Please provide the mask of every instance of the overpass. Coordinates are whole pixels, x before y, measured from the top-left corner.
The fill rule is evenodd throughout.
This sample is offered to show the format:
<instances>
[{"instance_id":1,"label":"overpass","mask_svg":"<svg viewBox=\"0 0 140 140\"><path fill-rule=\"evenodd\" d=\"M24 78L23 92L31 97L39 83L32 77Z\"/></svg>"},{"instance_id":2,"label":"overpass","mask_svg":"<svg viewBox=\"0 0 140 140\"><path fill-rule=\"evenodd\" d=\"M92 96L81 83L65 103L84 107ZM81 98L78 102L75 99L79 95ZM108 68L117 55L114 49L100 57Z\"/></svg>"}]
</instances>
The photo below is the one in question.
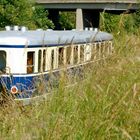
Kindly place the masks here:
<instances>
[{"instance_id":1,"label":"overpass","mask_svg":"<svg viewBox=\"0 0 140 140\"><path fill-rule=\"evenodd\" d=\"M76 11L76 28L78 29L82 29L86 27L91 27L98 28L99 26L99 22L100 12L105 11L103 12L108 12L116 14L119 14L127 11L128 13L134 12L139 9L139 0L36 0L37 4L39 4L43 6L50 11L49 12L50 17L54 22L57 28L55 29L59 29L58 21L59 15L59 11L64 11L62 10L69 11Z\"/></svg>"}]
</instances>

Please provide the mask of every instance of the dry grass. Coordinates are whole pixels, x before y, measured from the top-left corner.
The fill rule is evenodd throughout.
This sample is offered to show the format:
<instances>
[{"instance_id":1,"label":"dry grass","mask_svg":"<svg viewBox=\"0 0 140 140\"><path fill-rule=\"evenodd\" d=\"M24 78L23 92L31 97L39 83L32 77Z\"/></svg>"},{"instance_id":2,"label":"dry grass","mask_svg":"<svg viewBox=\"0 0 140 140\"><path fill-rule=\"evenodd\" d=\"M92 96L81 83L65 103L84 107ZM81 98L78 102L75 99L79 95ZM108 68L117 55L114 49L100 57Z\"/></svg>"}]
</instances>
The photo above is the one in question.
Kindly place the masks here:
<instances>
[{"instance_id":1,"label":"dry grass","mask_svg":"<svg viewBox=\"0 0 140 140\"><path fill-rule=\"evenodd\" d=\"M115 35L115 41L114 39L115 48L115 52L112 57L105 62L92 67L92 70L86 72L86 78L83 82L79 80L77 85L69 88L64 88L65 78L61 80L59 89L55 91L49 100L47 100L38 104L33 104L29 106L25 106L23 107L15 104L11 106L5 107L0 108L0 140L31 140L35 139L48 140L54 139L56 140L63 139L67 139L71 140L75 139L92 140L90 139L101 140L107 139L124 140L136 140L140 139L140 116L139 118L140 110L140 46L140 40L138 36L122 34L120 35Z\"/></svg>"}]
</instances>

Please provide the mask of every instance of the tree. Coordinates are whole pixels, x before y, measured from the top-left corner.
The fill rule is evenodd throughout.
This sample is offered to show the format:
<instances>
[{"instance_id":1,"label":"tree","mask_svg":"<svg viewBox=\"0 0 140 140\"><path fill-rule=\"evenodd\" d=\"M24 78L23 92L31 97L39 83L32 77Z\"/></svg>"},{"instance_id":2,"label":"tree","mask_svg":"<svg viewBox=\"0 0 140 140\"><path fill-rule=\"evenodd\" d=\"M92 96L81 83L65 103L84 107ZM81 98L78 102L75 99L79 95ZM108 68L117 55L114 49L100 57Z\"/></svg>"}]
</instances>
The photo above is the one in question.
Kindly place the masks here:
<instances>
[{"instance_id":1,"label":"tree","mask_svg":"<svg viewBox=\"0 0 140 140\"><path fill-rule=\"evenodd\" d=\"M134 23L133 26L133 27L136 33L136 30L140 29L140 10L136 11L138 12L133 13L130 19L129 18L129 22L131 19L131 23L132 21Z\"/></svg>"},{"instance_id":2,"label":"tree","mask_svg":"<svg viewBox=\"0 0 140 140\"><path fill-rule=\"evenodd\" d=\"M0 28L4 28L7 25L15 25L26 26L31 29L39 28L43 28L45 29L51 27L53 28L54 26L52 22L48 19L47 18L47 13L44 9L40 7L36 7L34 1L28 0L0 0Z\"/></svg>"},{"instance_id":3,"label":"tree","mask_svg":"<svg viewBox=\"0 0 140 140\"><path fill-rule=\"evenodd\" d=\"M62 29L66 29L71 30L69 29L74 29L76 25L75 24L76 20L76 16L75 12L60 12L60 18L59 22L61 26Z\"/></svg>"},{"instance_id":4,"label":"tree","mask_svg":"<svg viewBox=\"0 0 140 140\"><path fill-rule=\"evenodd\" d=\"M43 7L36 6L33 12L33 21L34 21L36 26L42 28L43 29L52 28L53 30L54 26L54 25L52 21L48 19L48 11L42 8Z\"/></svg>"},{"instance_id":5,"label":"tree","mask_svg":"<svg viewBox=\"0 0 140 140\"><path fill-rule=\"evenodd\" d=\"M102 13L101 16L101 29L109 32L120 32L120 30L125 30L123 31L129 32L136 33L140 27L140 13L138 10L138 12L131 14L130 12L129 14L123 13L119 15L112 14L108 13Z\"/></svg>"},{"instance_id":6,"label":"tree","mask_svg":"<svg viewBox=\"0 0 140 140\"><path fill-rule=\"evenodd\" d=\"M108 32L111 32L115 30L116 31L117 30L119 25L118 25L120 21L120 16L118 15L116 15L108 13L101 13L101 25L100 26L101 30L104 30Z\"/></svg>"}]
</instances>

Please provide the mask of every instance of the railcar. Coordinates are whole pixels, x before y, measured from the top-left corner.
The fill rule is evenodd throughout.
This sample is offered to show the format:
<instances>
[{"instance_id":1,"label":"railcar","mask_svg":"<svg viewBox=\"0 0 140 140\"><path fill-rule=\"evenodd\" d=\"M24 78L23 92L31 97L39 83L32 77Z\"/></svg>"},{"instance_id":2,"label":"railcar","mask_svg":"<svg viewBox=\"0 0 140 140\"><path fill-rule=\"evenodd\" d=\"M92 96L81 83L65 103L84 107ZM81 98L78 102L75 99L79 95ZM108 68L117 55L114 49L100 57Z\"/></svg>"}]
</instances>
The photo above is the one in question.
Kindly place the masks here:
<instances>
[{"instance_id":1,"label":"railcar","mask_svg":"<svg viewBox=\"0 0 140 140\"><path fill-rule=\"evenodd\" d=\"M25 30L25 28L21 29L8 29L4 31L0 31L0 94L6 94L17 100L20 99L28 99L32 98L36 96L37 88L43 83L47 92L47 88L50 78L50 72L57 76L65 67L69 71L73 71L80 66L84 66L92 62L98 61L98 60L107 58L111 53L112 55L113 47L112 43L113 37L111 34L104 32L87 30L89 31L79 31L73 30L65 31L43 30Z\"/></svg>"}]
</instances>

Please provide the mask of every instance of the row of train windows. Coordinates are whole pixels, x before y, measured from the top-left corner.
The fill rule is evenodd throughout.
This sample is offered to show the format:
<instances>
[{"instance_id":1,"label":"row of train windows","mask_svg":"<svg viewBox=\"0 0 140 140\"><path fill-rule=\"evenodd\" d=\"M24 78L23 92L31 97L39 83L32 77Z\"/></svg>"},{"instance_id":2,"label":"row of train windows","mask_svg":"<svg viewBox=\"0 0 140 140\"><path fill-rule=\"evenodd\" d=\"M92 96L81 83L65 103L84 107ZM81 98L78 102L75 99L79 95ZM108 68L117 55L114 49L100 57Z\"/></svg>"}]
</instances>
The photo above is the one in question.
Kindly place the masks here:
<instances>
[{"instance_id":1,"label":"row of train windows","mask_svg":"<svg viewBox=\"0 0 140 140\"><path fill-rule=\"evenodd\" d=\"M84 45L79 46L81 47L77 46L75 46L74 45L73 50L71 46L69 47L63 48L59 48L58 51L58 67L64 66L65 64L68 65L72 64L76 64L79 62L77 61L83 62L84 60ZM51 63L52 63L51 65L53 69L54 64L53 66L54 62L53 63L54 58ZM52 52L52 59L54 56L54 49Z\"/></svg>"},{"instance_id":2,"label":"row of train windows","mask_svg":"<svg viewBox=\"0 0 140 140\"><path fill-rule=\"evenodd\" d=\"M64 66L64 64L69 64L67 65L73 64L77 64L78 62L78 58L79 60L78 55L79 55L78 50L79 47L78 46L74 46L74 50L71 46L67 47L66 48L66 49L63 47L58 48L58 52L56 53L56 49L52 49L50 52L51 54L47 56L45 55L47 55L46 50L43 50L43 54L41 49L40 51L39 49L38 56L38 72L41 72L46 70L46 66L47 64L49 68L47 69L53 69ZM35 52L28 52L27 55L27 73L33 73L35 68ZM84 45L82 46L80 46L80 60L82 63L84 60ZM47 62L46 60L47 57ZM73 54L73 56L71 55ZM73 50L73 53L72 52ZM57 54L58 53L58 56Z\"/></svg>"},{"instance_id":3,"label":"row of train windows","mask_svg":"<svg viewBox=\"0 0 140 140\"><path fill-rule=\"evenodd\" d=\"M32 73L36 71L37 72L41 72L51 69L59 68L65 65L73 65L84 62L85 61L99 59L111 53L112 53L112 42L110 41L106 41L106 42L90 44L91 45L79 45L63 47L51 49L52 48L47 48L50 50L39 50L37 55L36 56L39 58L35 58L35 54L37 52L32 51L27 53L27 73ZM6 52L1 50L0 53L0 71L1 71L5 72L6 64ZM37 69L35 71L35 64ZM48 52L50 53L48 56ZM36 64L36 60L38 61Z\"/></svg>"},{"instance_id":4,"label":"row of train windows","mask_svg":"<svg viewBox=\"0 0 140 140\"><path fill-rule=\"evenodd\" d=\"M99 43L95 43L91 45L79 45L63 47L51 49L52 48L47 48L50 50L39 50L38 53L38 64L37 68L38 68L36 71L41 72L51 69L54 69L63 67L66 65L73 65L84 62L85 61L98 59L105 56L105 55L110 53L112 48L112 43L108 41L108 42ZM31 73L35 72L35 56L35 52L28 52L27 55L27 73ZM47 58L47 62L46 60Z\"/></svg>"}]
</instances>

